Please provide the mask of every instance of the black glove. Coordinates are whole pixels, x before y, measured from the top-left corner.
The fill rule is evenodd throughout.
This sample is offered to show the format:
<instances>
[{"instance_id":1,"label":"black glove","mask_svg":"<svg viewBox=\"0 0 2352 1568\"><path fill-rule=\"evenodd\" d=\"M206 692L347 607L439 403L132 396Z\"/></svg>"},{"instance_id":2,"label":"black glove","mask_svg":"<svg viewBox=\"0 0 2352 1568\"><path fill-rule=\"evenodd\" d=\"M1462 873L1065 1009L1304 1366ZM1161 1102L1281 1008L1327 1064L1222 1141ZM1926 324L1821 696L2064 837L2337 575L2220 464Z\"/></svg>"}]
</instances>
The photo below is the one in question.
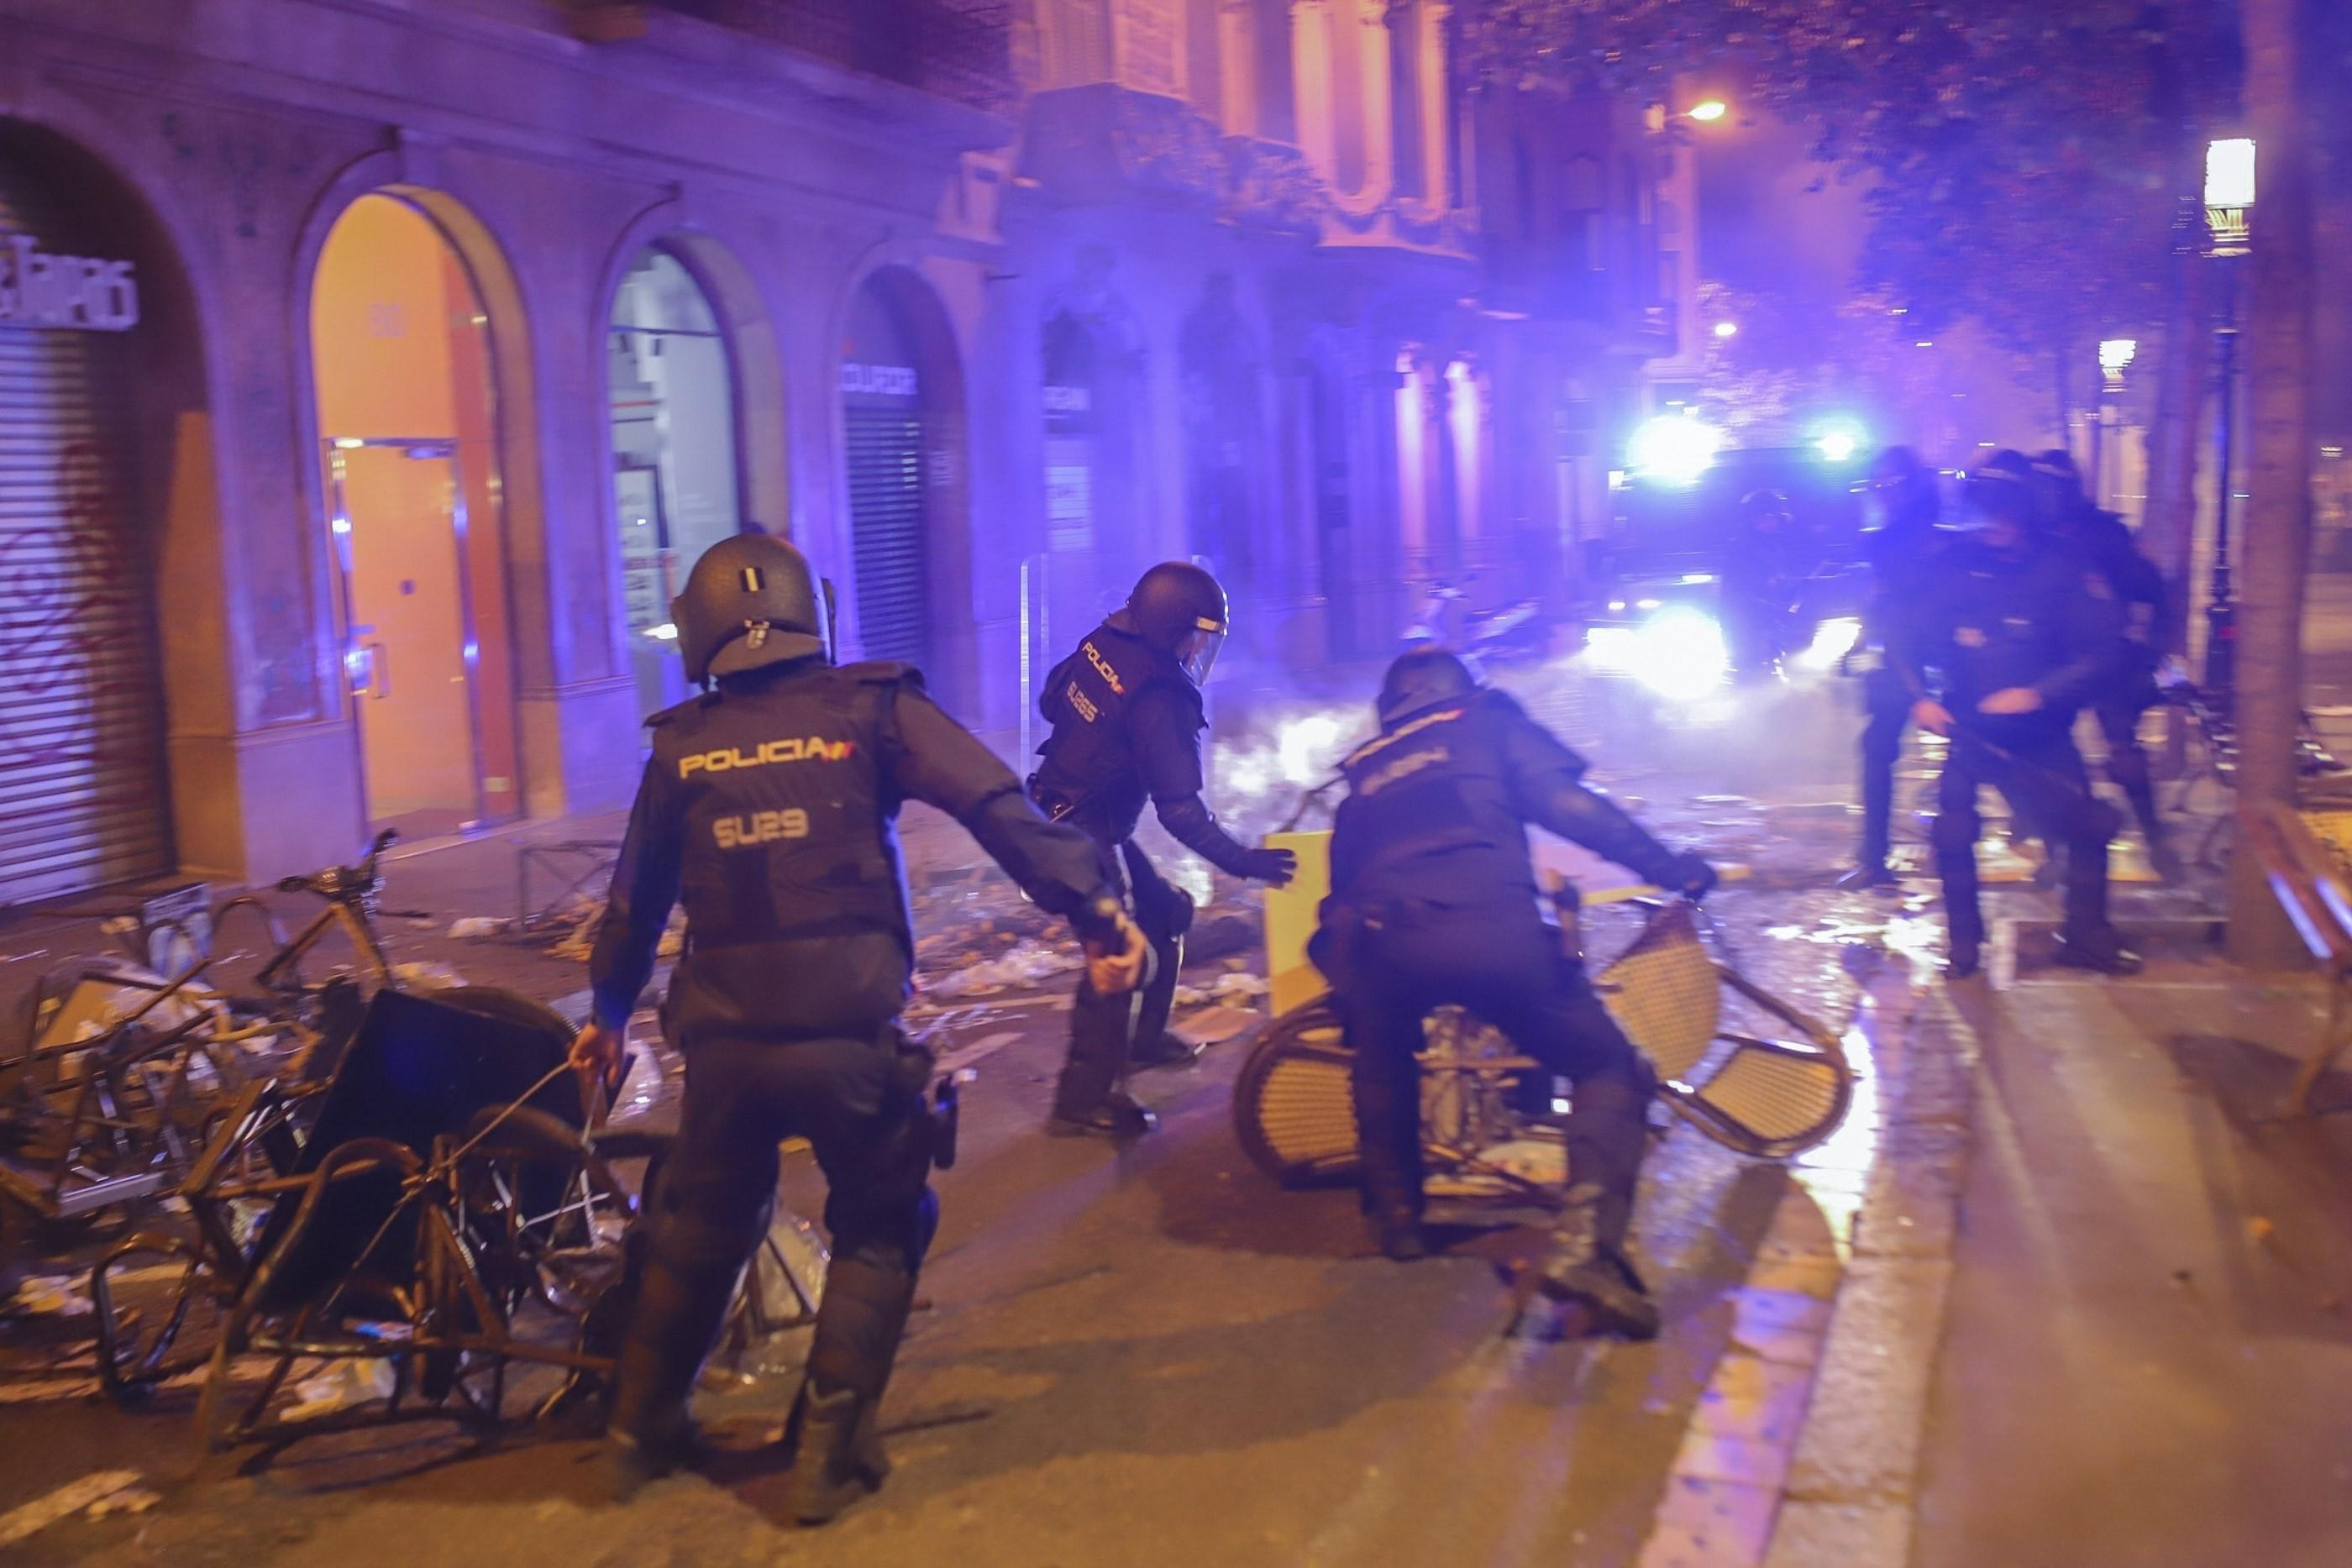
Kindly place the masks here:
<instances>
[{"instance_id":1,"label":"black glove","mask_svg":"<svg viewBox=\"0 0 2352 1568\"><path fill-rule=\"evenodd\" d=\"M1126 912L1126 905L1116 894L1099 891L1077 912L1071 916L1071 925L1082 941L1108 943L1117 939L1119 933L1119 919Z\"/></svg>"},{"instance_id":2,"label":"black glove","mask_svg":"<svg viewBox=\"0 0 2352 1568\"><path fill-rule=\"evenodd\" d=\"M1700 855L1687 852L1674 857L1670 877L1661 883L1670 891L1677 893L1695 903L1700 902L1717 884L1719 878L1715 869Z\"/></svg>"},{"instance_id":3,"label":"black glove","mask_svg":"<svg viewBox=\"0 0 2352 1568\"><path fill-rule=\"evenodd\" d=\"M1277 888L1288 886L1296 875L1297 857L1294 852L1285 849L1258 848L1244 852L1238 868L1239 875L1248 880L1263 883Z\"/></svg>"}]
</instances>

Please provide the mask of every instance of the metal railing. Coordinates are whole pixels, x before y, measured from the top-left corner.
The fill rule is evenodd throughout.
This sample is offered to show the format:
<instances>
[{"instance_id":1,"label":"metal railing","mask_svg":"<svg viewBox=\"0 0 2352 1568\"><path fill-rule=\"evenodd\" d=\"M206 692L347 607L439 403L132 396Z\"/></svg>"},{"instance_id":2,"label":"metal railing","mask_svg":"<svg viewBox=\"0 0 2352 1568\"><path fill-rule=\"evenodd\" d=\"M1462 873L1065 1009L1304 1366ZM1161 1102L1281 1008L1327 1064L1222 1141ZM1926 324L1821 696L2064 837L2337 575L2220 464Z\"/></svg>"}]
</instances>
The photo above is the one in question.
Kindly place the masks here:
<instances>
[{"instance_id":1,"label":"metal railing","mask_svg":"<svg viewBox=\"0 0 2352 1568\"><path fill-rule=\"evenodd\" d=\"M1005 107L1013 98L1009 6L973 0L593 0L583 10L614 13L664 11L722 26L863 74L877 77L974 107L994 110Z\"/></svg>"}]
</instances>

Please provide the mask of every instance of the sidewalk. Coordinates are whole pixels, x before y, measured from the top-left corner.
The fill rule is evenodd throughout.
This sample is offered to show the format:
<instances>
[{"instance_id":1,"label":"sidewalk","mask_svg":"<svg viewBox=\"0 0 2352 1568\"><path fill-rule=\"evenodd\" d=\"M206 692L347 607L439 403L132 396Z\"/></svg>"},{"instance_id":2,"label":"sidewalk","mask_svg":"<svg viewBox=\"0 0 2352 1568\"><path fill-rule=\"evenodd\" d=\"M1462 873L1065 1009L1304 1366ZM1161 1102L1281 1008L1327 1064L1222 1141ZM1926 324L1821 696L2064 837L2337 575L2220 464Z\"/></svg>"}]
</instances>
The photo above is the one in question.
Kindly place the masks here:
<instances>
[{"instance_id":1,"label":"sidewalk","mask_svg":"<svg viewBox=\"0 0 2352 1568\"><path fill-rule=\"evenodd\" d=\"M1962 1190L1948 1328L1935 1378L1913 1559L1926 1568L2052 1564L2341 1564L2352 1559L2352 1124L2340 1114L2295 1124L2275 1120L2275 1106L2318 1030L2316 988L2224 978L2175 984L2161 976L2123 984L2033 984L1958 1000L1979 1049L1972 1152ZM2322 1106L2352 1107L2352 1083L2323 1085Z\"/></svg>"}]
</instances>

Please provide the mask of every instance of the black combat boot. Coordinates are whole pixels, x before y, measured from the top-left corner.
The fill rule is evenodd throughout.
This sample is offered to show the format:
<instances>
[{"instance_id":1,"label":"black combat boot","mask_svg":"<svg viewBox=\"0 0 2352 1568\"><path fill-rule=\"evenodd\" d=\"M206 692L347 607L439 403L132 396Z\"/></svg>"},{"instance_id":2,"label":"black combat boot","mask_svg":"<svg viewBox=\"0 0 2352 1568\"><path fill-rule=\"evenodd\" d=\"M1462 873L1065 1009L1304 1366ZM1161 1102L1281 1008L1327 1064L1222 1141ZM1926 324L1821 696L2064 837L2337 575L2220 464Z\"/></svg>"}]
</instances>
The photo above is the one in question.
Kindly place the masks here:
<instances>
[{"instance_id":1,"label":"black combat boot","mask_svg":"<svg viewBox=\"0 0 2352 1568\"><path fill-rule=\"evenodd\" d=\"M1605 1206L1623 1201L1606 1198L1596 1186L1580 1186L1569 1192L1567 1205L1555 1229L1550 1251L1542 1266L1538 1288L1549 1299L1582 1307L1591 1334L1615 1334L1639 1342L1655 1338L1662 1326L1661 1313L1619 1244L1604 1239L1604 1232L1622 1229L1602 1212Z\"/></svg>"},{"instance_id":2,"label":"black combat boot","mask_svg":"<svg viewBox=\"0 0 2352 1568\"><path fill-rule=\"evenodd\" d=\"M788 1435L794 1450L790 1495L793 1516L805 1526L824 1523L883 1482L890 1467L878 1433L878 1409L914 1299L916 1275L909 1271L881 1268L850 1258L839 1258L831 1266L812 1344L807 1378L795 1410L796 1429Z\"/></svg>"},{"instance_id":3,"label":"black combat boot","mask_svg":"<svg viewBox=\"0 0 2352 1568\"><path fill-rule=\"evenodd\" d=\"M2058 936L2053 960L2057 966L2114 977L2127 977L2140 973L2144 964L2140 955L2127 946L2120 932L2111 926L2078 933L2065 930Z\"/></svg>"},{"instance_id":4,"label":"black combat boot","mask_svg":"<svg viewBox=\"0 0 2352 1568\"><path fill-rule=\"evenodd\" d=\"M709 1271L688 1278L657 1260L647 1266L635 1304L628 1333L620 1358L604 1458L605 1490L614 1501L625 1502L646 1484L692 1464L697 1455L697 1433L688 1407L690 1393L719 1333L735 1293L738 1270Z\"/></svg>"}]
</instances>

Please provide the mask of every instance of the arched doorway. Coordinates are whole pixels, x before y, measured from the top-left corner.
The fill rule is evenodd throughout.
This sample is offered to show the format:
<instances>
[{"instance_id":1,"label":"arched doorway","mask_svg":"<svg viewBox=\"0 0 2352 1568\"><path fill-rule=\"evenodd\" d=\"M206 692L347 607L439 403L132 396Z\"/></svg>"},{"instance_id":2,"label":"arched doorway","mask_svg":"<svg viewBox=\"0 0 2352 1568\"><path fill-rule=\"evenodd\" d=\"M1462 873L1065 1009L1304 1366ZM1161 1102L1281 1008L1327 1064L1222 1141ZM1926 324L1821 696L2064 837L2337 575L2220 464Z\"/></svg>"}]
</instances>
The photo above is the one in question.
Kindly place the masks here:
<instances>
[{"instance_id":1,"label":"arched doorway","mask_svg":"<svg viewBox=\"0 0 2352 1568\"><path fill-rule=\"evenodd\" d=\"M1262 488L1267 433L1260 390L1258 351L1238 305L1234 277L1221 270L1209 276L1202 302L1185 318L1180 341L1185 442L1187 537L1190 549L1220 574L1229 592L1257 599L1267 596L1277 578L1278 543L1263 525Z\"/></svg>"},{"instance_id":2,"label":"arched doorway","mask_svg":"<svg viewBox=\"0 0 2352 1568\"><path fill-rule=\"evenodd\" d=\"M1102 290L1097 285L1047 313L1042 331L1046 532L1035 625L1040 668L1068 651L1066 645L1121 602L1137 575L1161 554L1140 487L1136 434L1142 409L1139 336L1118 298Z\"/></svg>"},{"instance_id":3,"label":"arched doorway","mask_svg":"<svg viewBox=\"0 0 2352 1568\"><path fill-rule=\"evenodd\" d=\"M369 819L415 834L444 832L518 816L521 806L499 434L491 361L492 331L480 290L449 237L423 207L402 194L378 191L351 204L328 235L315 272L311 308L313 369L338 601L344 637L344 683L360 734Z\"/></svg>"},{"instance_id":4,"label":"arched doorway","mask_svg":"<svg viewBox=\"0 0 2352 1568\"><path fill-rule=\"evenodd\" d=\"M132 195L93 159L50 132L0 118L0 908L166 871L173 862L154 592L172 488L176 416L202 405L192 306L175 264Z\"/></svg>"},{"instance_id":5,"label":"arched doorway","mask_svg":"<svg viewBox=\"0 0 2352 1568\"><path fill-rule=\"evenodd\" d=\"M683 667L676 656L669 606L687 571L703 550L745 528L742 474L739 457L740 413L729 346L708 293L677 255L663 247L647 247L634 259L617 289L608 329L606 358L614 487L630 661L642 706L648 714L685 695Z\"/></svg>"},{"instance_id":6,"label":"arched doorway","mask_svg":"<svg viewBox=\"0 0 2352 1568\"><path fill-rule=\"evenodd\" d=\"M903 299L893 298L911 284L886 272L866 280L852 302L840 372L858 640L865 657L925 664L933 648L935 531L940 516L932 497L947 461L936 374L928 374Z\"/></svg>"}]
</instances>

